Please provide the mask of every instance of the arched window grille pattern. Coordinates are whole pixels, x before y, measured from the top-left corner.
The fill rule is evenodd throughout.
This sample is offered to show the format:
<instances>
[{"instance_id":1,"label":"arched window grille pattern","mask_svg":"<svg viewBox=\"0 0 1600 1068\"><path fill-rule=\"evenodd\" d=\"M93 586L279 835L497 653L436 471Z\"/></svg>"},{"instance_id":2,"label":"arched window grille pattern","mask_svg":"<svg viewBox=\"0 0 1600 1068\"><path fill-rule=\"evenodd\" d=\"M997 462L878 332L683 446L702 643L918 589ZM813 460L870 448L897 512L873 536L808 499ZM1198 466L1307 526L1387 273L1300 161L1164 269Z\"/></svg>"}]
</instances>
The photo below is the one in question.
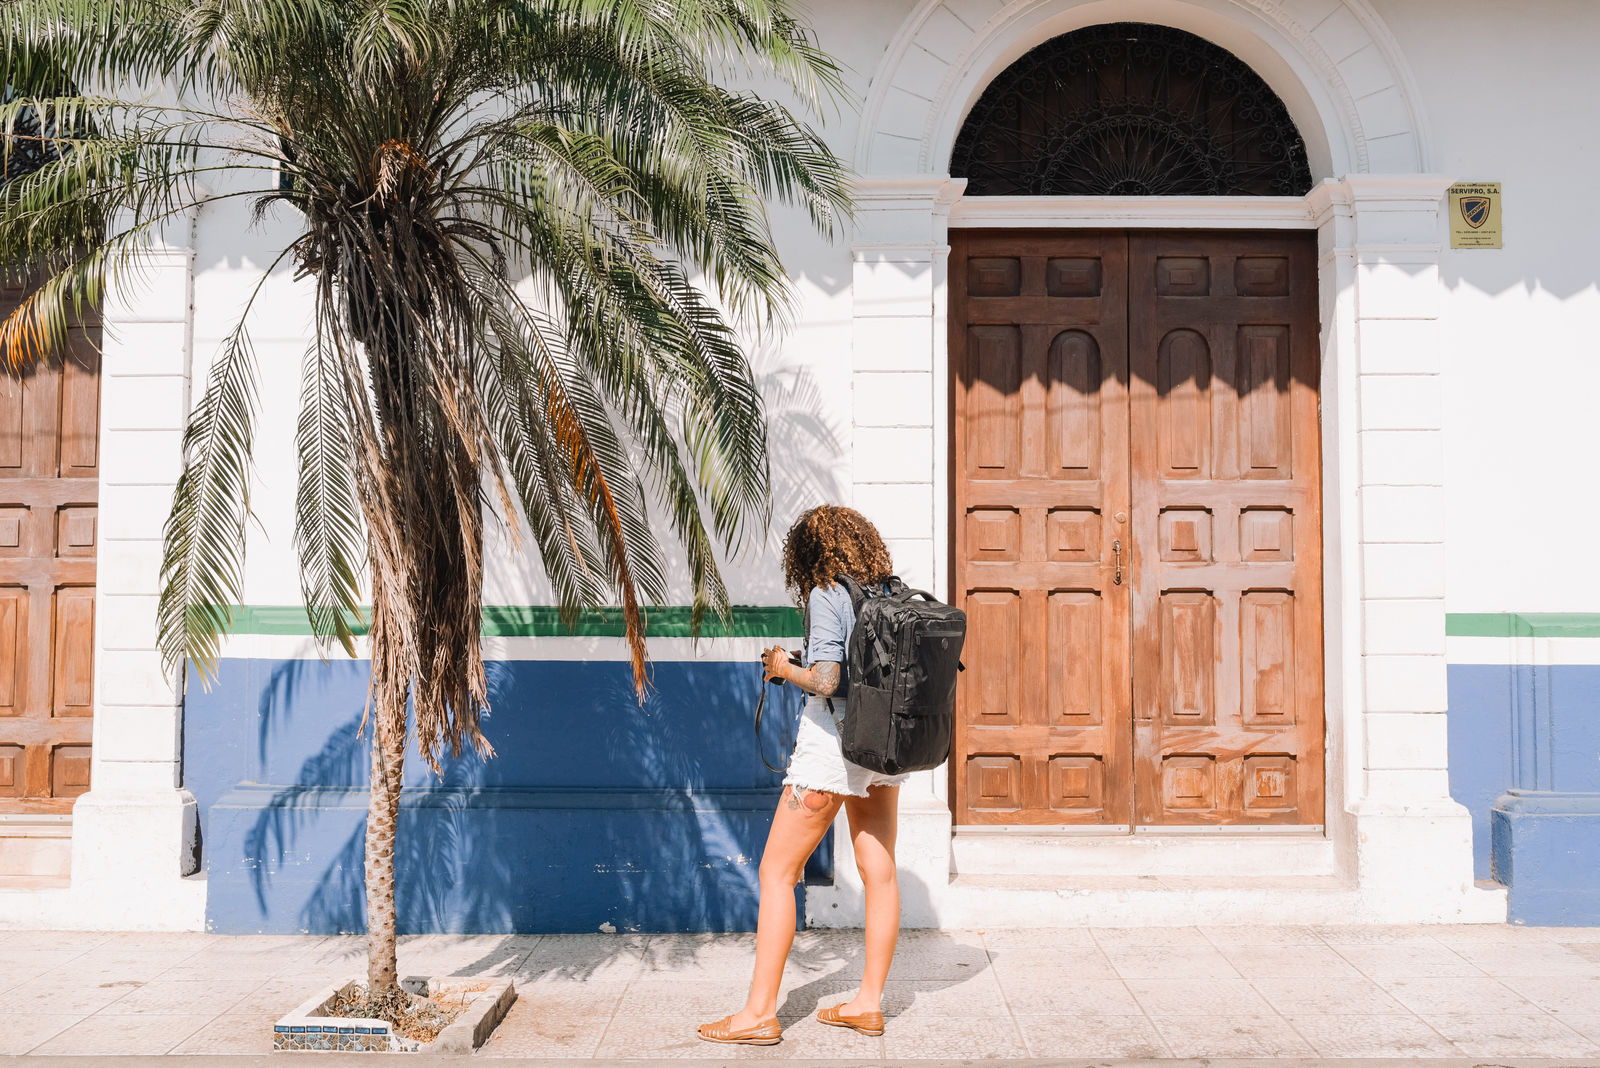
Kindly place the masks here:
<instances>
[{"instance_id":1,"label":"arched window grille pattern","mask_svg":"<svg viewBox=\"0 0 1600 1068\"><path fill-rule=\"evenodd\" d=\"M1253 70L1229 52L1197 36L1170 28L1137 23L1099 25L1063 35L1034 48L1002 72L986 89L966 119L951 156L951 175L967 178L967 196L1038 195L1304 195L1312 184L1306 148L1282 101Z\"/></svg>"}]
</instances>

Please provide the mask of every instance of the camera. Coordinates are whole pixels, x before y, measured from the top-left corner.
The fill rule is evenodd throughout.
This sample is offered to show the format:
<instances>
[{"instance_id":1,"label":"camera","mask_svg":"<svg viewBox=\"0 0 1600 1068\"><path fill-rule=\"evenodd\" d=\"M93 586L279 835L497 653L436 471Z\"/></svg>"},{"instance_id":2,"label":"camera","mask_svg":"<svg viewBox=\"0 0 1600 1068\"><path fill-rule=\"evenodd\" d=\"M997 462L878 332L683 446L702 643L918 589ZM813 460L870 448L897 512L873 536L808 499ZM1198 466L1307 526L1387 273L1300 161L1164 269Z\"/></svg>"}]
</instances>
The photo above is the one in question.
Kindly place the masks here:
<instances>
[{"instance_id":1,"label":"camera","mask_svg":"<svg viewBox=\"0 0 1600 1068\"><path fill-rule=\"evenodd\" d=\"M791 652L788 658L788 662L795 667L800 667L804 663L799 653ZM779 677L768 680L777 685L783 685L785 681Z\"/></svg>"}]
</instances>

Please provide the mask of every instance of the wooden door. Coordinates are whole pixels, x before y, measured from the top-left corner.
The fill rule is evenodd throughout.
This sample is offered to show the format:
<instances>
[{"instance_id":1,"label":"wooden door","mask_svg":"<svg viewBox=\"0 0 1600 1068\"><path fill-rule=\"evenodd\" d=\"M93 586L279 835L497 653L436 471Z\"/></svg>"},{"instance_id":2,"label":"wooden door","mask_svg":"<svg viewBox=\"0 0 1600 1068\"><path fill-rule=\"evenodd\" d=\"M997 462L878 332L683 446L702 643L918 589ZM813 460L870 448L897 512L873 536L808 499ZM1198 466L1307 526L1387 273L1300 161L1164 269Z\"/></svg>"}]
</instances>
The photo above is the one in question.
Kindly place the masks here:
<instances>
[{"instance_id":1,"label":"wooden door","mask_svg":"<svg viewBox=\"0 0 1600 1068\"><path fill-rule=\"evenodd\" d=\"M970 624L951 773L957 820L969 824L1097 824L1112 828L1196 824L1313 824L1322 822L1323 752L1315 243L1310 234L956 232L950 258L954 584Z\"/></svg>"},{"instance_id":2,"label":"wooden door","mask_svg":"<svg viewBox=\"0 0 1600 1068\"><path fill-rule=\"evenodd\" d=\"M1312 234L1221 235L1198 233L1137 234L1130 239L1134 613L1134 683L1137 825L1322 823L1323 771L1320 484L1316 251Z\"/></svg>"},{"instance_id":3,"label":"wooden door","mask_svg":"<svg viewBox=\"0 0 1600 1068\"><path fill-rule=\"evenodd\" d=\"M22 376L0 370L0 812L65 812L88 787L93 703L93 648L97 522L99 409L99 354L92 339L78 332L63 361L35 367ZM9 313L19 294L0 291L0 316Z\"/></svg>"},{"instance_id":4,"label":"wooden door","mask_svg":"<svg viewBox=\"0 0 1600 1068\"><path fill-rule=\"evenodd\" d=\"M959 703L954 773L956 804L962 823L1127 824L1131 822L1131 737L1128 726L1130 586L1112 565L1126 540L1128 519L1126 245L1123 235L956 234L950 262L952 333L954 392L955 549L960 601L971 622Z\"/></svg>"}]
</instances>

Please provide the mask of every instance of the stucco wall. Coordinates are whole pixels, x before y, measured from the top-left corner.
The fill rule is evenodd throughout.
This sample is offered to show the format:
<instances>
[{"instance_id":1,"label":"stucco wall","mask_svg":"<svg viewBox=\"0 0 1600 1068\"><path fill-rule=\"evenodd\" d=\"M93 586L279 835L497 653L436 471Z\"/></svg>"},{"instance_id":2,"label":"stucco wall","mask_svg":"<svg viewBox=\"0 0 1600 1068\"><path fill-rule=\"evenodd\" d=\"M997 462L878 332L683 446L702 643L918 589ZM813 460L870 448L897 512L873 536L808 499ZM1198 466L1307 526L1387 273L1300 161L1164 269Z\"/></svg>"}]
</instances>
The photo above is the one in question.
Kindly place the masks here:
<instances>
[{"instance_id":1,"label":"stucco wall","mask_svg":"<svg viewBox=\"0 0 1600 1068\"><path fill-rule=\"evenodd\" d=\"M1600 245L1600 215L1589 207L1600 155L1590 112L1600 84L1591 44L1600 38L1600 8L1580 0L1556 0L1510 9L1491 0L1380 0L1375 4L1410 62L1430 127L1434 169L1457 179L1502 181L1505 249L1496 251L1444 250L1441 261L1442 398L1417 397L1416 404L1443 404L1445 487L1441 510L1446 533L1451 793L1473 812L1475 865L1480 877L1489 877L1489 809L1506 788L1592 791L1599 787L1600 749L1589 725L1600 680L1600 645L1589 632L1600 607L1600 569L1587 565L1600 510L1583 458L1594 453L1594 397L1600 393L1600 267L1591 251ZM1485 618L1484 613L1578 613L1547 628Z\"/></svg>"},{"instance_id":2,"label":"stucco wall","mask_svg":"<svg viewBox=\"0 0 1600 1068\"><path fill-rule=\"evenodd\" d=\"M1385 0L1377 4L1415 78L1433 169L1454 178L1503 181L1507 249L1493 252L1444 252L1441 263L1440 377L1417 376L1416 390L1386 396L1394 426L1432 426L1443 411L1443 450L1424 459L1444 472L1442 491L1426 490L1446 530L1445 572L1422 580L1442 587L1451 613L1600 611L1600 569L1582 566L1598 508L1580 477L1600 371L1589 337L1600 324L1600 292L1588 250L1600 242L1600 217L1588 210L1590 177L1600 170L1600 141L1583 133L1600 74L1583 47L1600 36L1600 10L1578 1L1523 4L1513 14L1491 0ZM911 581L931 580L930 542L914 525L930 510L910 486L896 487L896 442L935 434L924 416L902 419L905 397L852 395L851 239L824 243L793 213L777 211L773 221L797 291L796 327L785 335L751 340L771 416L775 507L768 545L726 565L734 602L764 606L784 603L773 551L790 517L822 498L848 501L868 470L886 479L856 503L882 521ZM294 422L309 303L284 271L267 282L252 322L262 373L256 488L244 601L253 605L284 605L298 599L292 533ZM251 230L244 203L208 205L195 225L193 353L199 376L293 222L285 217ZM208 809L253 772L252 747L281 744L269 732L243 739L230 724L239 715L267 716L272 700L263 670L234 677L244 696L221 700L191 693L186 716L186 760L207 819L207 859L223 855ZM844 64L852 95L830 113L825 132L838 153L851 154L868 80L913 2L827 2L810 5L824 45ZM1478 673L1451 673L1451 779L1456 795L1481 815L1482 798L1499 791L1511 757L1502 741L1511 705L1483 691ZM485 599L492 604L540 605L549 599L536 564L513 554L493 527ZM549 691L532 684L497 714L548 722L550 712L621 717L621 706L595 704L595 692ZM348 667L325 667L281 636L256 633L231 641L229 653L345 681ZM685 732L744 732L736 685L730 681L716 717L675 717L665 729ZM703 650L657 647L659 660L748 661L761 635ZM347 719L299 717L297 730L321 744ZM306 777L301 765L266 762L283 773L262 783L287 789ZM537 749L514 744L500 760L525 763ZM772 786L739 766L727 783ZM608 660L616 654L602 638L582 655ZM624 785L638 796L656 784L642 777ZM740 835L755 843L763 830L758 817ZM1417 652L1434 652L1445 636L1426 636ZM325 833L336 838L349 830L333 815ZM673 599L686 600L688 586L679 580ZM671 853L675 831L658 841ZM285 917L302 907L284 898ZM241 854L223 859L273 863Z\"/></svg>"},{"instance_id":3,"label":"stucco wall","mask_svg":"<svg viewBox=\"0 0 1600 1068\"><path fill-rule=\"evenodd\" d=\"M1446 250L1441 263L1448 552L1447 599L1450 612L1600 612L1600 568L1585 565L1600 518L1600 507L1582 458L1593 453L1594 397L1600 393L1600 259L1600 213L1593 209L1594 176L1600 172L1600 139L1593 136L1593 101L1600 96L1600 70L1594 63L1594 42L1600 39L1600 7L1582 0L1551 0L1513 8L1490 0L1383 0L1375 5L1398 39L1413 70L1431 130L1435 169L1456 178L1503 181L1506 248L1499 251Z\"/></svg>"}]
</instances>

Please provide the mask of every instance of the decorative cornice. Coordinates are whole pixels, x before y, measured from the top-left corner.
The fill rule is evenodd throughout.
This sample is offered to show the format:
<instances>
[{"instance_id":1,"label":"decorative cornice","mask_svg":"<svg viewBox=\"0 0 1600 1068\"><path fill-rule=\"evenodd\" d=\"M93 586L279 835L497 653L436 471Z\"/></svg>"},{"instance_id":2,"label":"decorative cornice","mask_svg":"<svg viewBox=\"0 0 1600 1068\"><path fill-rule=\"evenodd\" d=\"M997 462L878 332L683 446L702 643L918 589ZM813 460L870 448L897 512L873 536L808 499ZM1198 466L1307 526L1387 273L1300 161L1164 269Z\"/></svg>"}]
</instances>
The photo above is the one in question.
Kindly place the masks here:
<instances>
[{"instance_id":1,"label":"decorative cornice","mask_svg":"<svg viewBox=\"0 0 1600 1068\"><path fill-rule=\"evenodd\" d=\"M1449 176L1433 173L1415 174L1353 174L1345 176L1341 181L1350 189L1353 200L1403 200L1436 202L1443 197L1454 180Z\"/></svg>"},{"instance_id":2,"label":"decorative cornice","mask_svg":"<svg viewBox=\"0 0 1600 1068\"><path fill-rule=\"evenodd\" d=\"M1371 211L1385 205L1397 210L1435 210L1453 180L1439 174L1412 174L1390 175L1353 174L1339 179L1328 179L1313 188L1306 199L1318 226L1322 225L1331 217L1338 215L1349 217L1360 207Z\"/></svg>"},{"instance_id":3,"label":"decorative cornice","mask_svg":"<svg viewBox=\"0 0 1600 1068\"><path fill-rule=\"evenodd\" d=\"M919 174L884 176L858 175L851 180L852 195L857 207L869 210L904 206L951 203L960 197L966 186L966 178L953 178L945 174Z\"/></svg>"}]
</instances>

